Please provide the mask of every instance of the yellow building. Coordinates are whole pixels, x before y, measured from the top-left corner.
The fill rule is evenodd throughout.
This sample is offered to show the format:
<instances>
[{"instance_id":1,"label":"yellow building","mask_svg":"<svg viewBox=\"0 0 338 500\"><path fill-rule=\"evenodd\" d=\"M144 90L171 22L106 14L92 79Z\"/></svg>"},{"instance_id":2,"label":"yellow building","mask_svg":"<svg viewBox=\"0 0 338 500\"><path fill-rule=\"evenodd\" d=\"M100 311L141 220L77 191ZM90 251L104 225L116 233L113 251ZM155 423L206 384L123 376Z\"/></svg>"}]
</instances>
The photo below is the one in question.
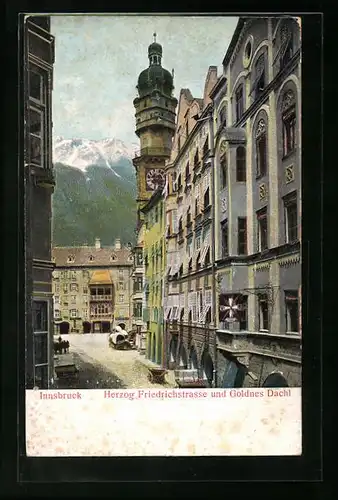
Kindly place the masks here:
<instances>
[{"instance_id":1,"label":"yellow building","mask_svg":"<svg viewBox=\"0 0 338 500\"><path fill-rule=\"evenodd\" d=\"M54 334L83 333L107 333L111 331L112 325L117 324L128 330L131 328L131 311L133 254L131 248L122 246L120 239L116 239L114 247L101 247L100 241L97 237L95 246L69 247L54 247L52 252L55 268L53 272L54 328Z\"/></svg>"},{"instance_id":2,"label":"yellow building","mask_svg":"<svg viewBox=\"0 0 338 500\"><path fill-rule=\"evenodd\" d=\"M144 216L145 229L144 238L145 289L145 305L143 318L147 323L146 357L155 363L162 365L164 357L163 353L164 341L163 343L164 327L163 302L163 279L165 268L165 222L164 199L162 188L158 188L154 193L147 204L143 207L142 212Z\"/></svg>"}]
</instances>

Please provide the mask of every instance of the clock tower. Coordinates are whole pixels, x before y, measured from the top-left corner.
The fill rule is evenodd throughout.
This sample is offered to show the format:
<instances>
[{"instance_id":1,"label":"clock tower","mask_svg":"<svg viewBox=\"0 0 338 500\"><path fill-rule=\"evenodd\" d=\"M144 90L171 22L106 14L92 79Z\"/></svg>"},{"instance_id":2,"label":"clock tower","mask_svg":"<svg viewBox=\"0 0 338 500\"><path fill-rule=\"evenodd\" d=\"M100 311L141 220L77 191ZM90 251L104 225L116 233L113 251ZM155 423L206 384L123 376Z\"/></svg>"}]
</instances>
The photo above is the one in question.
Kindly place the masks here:
<instances>
[{"instance_id":1,"label":"clock tower","mask_svg":"<svg viewBox=\"0 0 338 500\"><path fill-rule=\"evenodd\" d=\"M173 94L174 87L172 74L161 66L162 54L162 46L156 42L156 34L154 34L154 42L149 45L148 49L149 67L140 73L137 86L138 95L133 102L135 108L136 128L136 133L140 140L140 150L135 156L133 163L136 169L137 185L138 225L142 219L142 215L140 211L157 188L165 183L165 162L170 156L172 140L174 133L177 101Z\"/></svg>"}]
</instances>

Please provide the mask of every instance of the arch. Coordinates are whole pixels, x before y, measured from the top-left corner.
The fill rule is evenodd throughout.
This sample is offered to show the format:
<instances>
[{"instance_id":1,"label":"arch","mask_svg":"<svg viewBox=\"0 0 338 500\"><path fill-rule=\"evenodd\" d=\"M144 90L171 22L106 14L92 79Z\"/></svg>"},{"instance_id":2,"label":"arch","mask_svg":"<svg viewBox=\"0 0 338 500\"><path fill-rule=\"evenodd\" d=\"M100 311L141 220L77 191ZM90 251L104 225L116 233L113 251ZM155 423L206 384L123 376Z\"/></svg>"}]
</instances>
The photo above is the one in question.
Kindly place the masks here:
<instances>
[{"instance_id":1,"label":"arch","mask_svg":"<svg viewBox=\"0 0 338 500\"><path fill-rule=\"evenodd\" d=\"M261 112L265 112L267 124L267 128L269 128L268 125L270 118L270 111L269 107L265 104L263 105L262 105L252 118L251 122L251 126L250 133L251 135L255 129L255 128L260 117L260 115L261 115L265 114Z\"/></svg>"},{"instance_id":2,"label":"arch","mask_svg":"<svg viewBox=\"0 0 338 500\"><path fill-rule=\"evenodd\" d=\"M83 324L83 333L86 334L90 333L91 331L91 326L90 322L86 321L84 321Z\"/></svg>"},{"instance_id":3,"label":"arch","mask_svg":"<svg viewBox=\"0 0 338 500\"><path fill-rule=\"evenodd\" d=\"M240 72L235 81L232 87L231 96L232 99L237 89L237 87L241 79L243 79L248 76L249 71L248 70L244 70Z\"/></svg>"},{"instance_id":4,"label":"arch","mask_svg":"<svg viewBox=\"0 0 338 500\"><path fill-rule=\"evenodd\" d=\"M111 330L111 325L110 321L102 321L102 324L101 329L102 333L109 333Z\"/></svg>"},{"instance_id":5,"label":"arch","mask_svg":"<svg viewBox=\"0 0 338 500\"><path fill-rule=\"evenodd\" d=\"M278 106L280 102L280 100L286 88L290 82L293 82L296 88L297 94L297 102L300 102L301 94L301 89L299 80L297 76L295 75L289 75L288 77L283 83L281 87L278 91L276 95L276 99L277 105Z\"/></svg>"},{"instance_id":6,"label":"arch","mask_svg":"<svg viewBox=\"0 0 338 500\"><path fill-rule=\"evenodd\" d=\"M126 325L124 324L126 323L119 323L118 326L122 328L121 329L125 330Z\"/></svg>"},{"instance_id":7,"label":"arch","mask_svg":"<svg viewBox=\"0 0 338 500\"><path fill-rule=\"evenodd\" d=\"M189 359L189 364L191 369L198 369L198 358L197 354L196 349L193 345L190 350Z\"/></svg>"},{"instance_id":8,"label":"arch","mask_svg":"<svg viewBox=\"0 0 338 500\"><path fill-rule=\"evenodd\" d=\"M169 347L169 356L170 362L175 363L177 358L177 338L176 336L172 336Z\"/></svg>"},{"instance_id":9,"label":"arch","mask_svg":"<svg viewBox=\"0 0 338 500\"><path fill-rule=\"evenodd\" d=\"M212 359L210 354L206 349L203 353L201 363L203 371L204 376L208 383L209 387L211 387L213 382L214 374L214 367Z\"/></svg>"},{"instance_id":10,"label":"arch","mask_svg":"<svg viewBox=\"0 0 338 500\"><path fill-rule=\"evenodd\" d=\"M60 335L70 334L69 333L70 326L69 322L65 321L62 321L60 324Z\"/></svg>"},{"instance_id":11,"label":"arch","mask_svg":"<svg viewBox=\"0 0 338 500\"><path fill-rule=\"evenodd\" d=\"M279 32L281 25L287 21L288 21L295 26L297 26L297 30L301 29L300 28L298 23L296 19L291 16L290 17L284 16L286 17L281 16L283 17L280 17L274 29L272 37L274 43L277 37L277 33Z\"/></svg>"},{"instance_id":12,"label":"arch","mask_svg":"<svg viewBox=\"0 0 338 500\"><path fill-rule=\"evenodd\" d=\"M259 44L252 56L251 61L248 67L248 72L251 73L254 65L256 62L258 54L259 55L260 55L259 53L263 47L265 47L269 48L270 42L266 39Z\"/></svg>"},{"instance_id":13,"label":"arch","mask_svg":"<svg viewBox=\"0 0 338 500\"><path fill-rule=\"evenodd\" d=\"M227 107L229 101L227 97L223 97L217 107L215 111L216 111L216 116L218 116L220 110L225 106Z\"/></svg>"},{"instance_id":14,"label":"arch","mask_svg":"<svg viewBox=\"0 0 338 500\"><path fill-rule=\"evenodd\" d=\"M273 373L269 374L262 385L262 387L280 388L281 387L289 387L288 383L284 376L283 376L282 372L271 372Z\"/></svg>"},{"instance_id":15,"label":"arch","mask_svg":"<svg viewBox=\"0 0 338 500\"><path fill-rule=\"evenodd\" d=\"M186 369L188 365L186 349L185 348L183 342L182 342L180 346L179 353L179 367L182 368Z\"/></svg>"}]
</instances>

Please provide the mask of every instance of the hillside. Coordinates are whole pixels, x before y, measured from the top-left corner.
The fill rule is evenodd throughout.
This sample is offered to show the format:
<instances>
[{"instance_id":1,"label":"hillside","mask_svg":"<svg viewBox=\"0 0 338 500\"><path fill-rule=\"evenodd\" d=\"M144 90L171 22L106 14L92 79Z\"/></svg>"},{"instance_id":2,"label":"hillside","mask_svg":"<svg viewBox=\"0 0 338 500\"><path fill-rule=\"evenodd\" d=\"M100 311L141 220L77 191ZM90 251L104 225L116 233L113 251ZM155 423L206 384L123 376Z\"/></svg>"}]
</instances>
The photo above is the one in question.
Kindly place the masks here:
<instances>
[{"instance_id":1,"label":"hillside","mask_svg":"<svg viewBox=\"0 0 338 500\"><path fill-rule=\"evenodd\" d=\"M56 183L56 187L53 197L53 245L69 246L93 243L95 237L99 237L103 245L113 245L115 238L120 237L123 243L135 243L136 208L135 197L136 197L135 176L131 162L128 158L122 157L117 159L109 167L93 165L86 166L84 171L59 162L54 163Z\"/></svg>"}]
</instances>

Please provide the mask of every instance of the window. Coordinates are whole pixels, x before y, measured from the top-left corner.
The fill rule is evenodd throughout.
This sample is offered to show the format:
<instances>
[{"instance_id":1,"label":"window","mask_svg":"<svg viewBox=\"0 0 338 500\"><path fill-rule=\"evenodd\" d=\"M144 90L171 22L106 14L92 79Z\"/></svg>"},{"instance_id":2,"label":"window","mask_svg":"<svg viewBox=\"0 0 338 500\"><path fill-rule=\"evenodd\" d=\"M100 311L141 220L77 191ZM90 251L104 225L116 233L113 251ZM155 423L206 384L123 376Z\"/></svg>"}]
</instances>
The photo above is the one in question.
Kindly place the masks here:
<instances>
[{"instance_id":1,"label":"window","mask_svg":"<svg viewBox=\"0 0 338 500\"><path fill-rule=\"evenodd\" d=\"M257 212L258 232L258 251L263 251L267 249L268 247L268 236L267 215L267 209L265 208Z\"/></svg>"},{"instance_id":2,"label":"window","mask_svg":"<svg viewBox=\"0 0 338 500\"><path fill-rule=\"evenodd\" d=\"M71 283L70 286L70 290L77 291L78 291L78 285L75 283Z\"/></svg>"},{"instance_id":3,"label":"window","mask_svg":"<svg viewBox=\"0 0 338 500\"><path fill-rule=\"evenodd\" d=\"M226 188L227 186L227 166L225 158L223 158L221 162L221 183L222 189Z\"/></svg>"},{"instance_id":4,"label":"window","mask_svg":"<svg viewBox=\"0 0 338 500\"><path fill-rule=\"evenodd\" d=\"M185 169L185 180L188 181L190 177L189 164L189 162L188 162Z\"/></svg>"},{"instance_id":5,"label":"window","mask_svg":"<svg viewBox=\"0 0 338 500\"><path fill-rule=\"evenodd\" d=\"M239 217L238 220L238 255L246 255L247 253L247 221L246 217Z\"/></svg>"},{"instance_id":6,"label":"window","mask_svg":"<svg viewBox=\"0 0 338 500\"><path fill-rule=\"evenodd\" d=\"M255 65L254 72L255 77L251 91L251 93L254 93L254 99L258 99L262 93L264 89L266 84L265 79L265 59L264 54L261 54L259 58L257 60Z\"/></svg>"},{"instance_id":7,"label":"window","mask_svg":"<svg viewBox=\"0 0 338 500\"><path fill-rule=\"evenodd\" d=\"M89 258L89 262L90 260L92 262L94 259L93 255L92 257L91 255Z\"/></svg>"},{"instance_id":8,"label":"window","mask_svg":"<svg viewBox=\"0 0 338 500\"><path fill-rule=\"evenodd\" d=\"M208 135L204 143L203 148L203 156L204 156L208 153L209 149L209 142Z\"/></svg>"},{"instance_id":9,"label":"window","mask_svg":"<svg viewBox=\"0 0 338 500\"><path fill-rule=\"evenodd\" d=\"M43 167L43 114L40 110L30 107L29 121L30 141L30 162L36 166Z\"/></svg>"},{"instance_id":10,"label":"window","mask_svg":"<svg viewBox=\"0 0 338 500\"><path fill-rule=\"evenodd\" d=\"M296 121L295 110L293 110L283 116L283 156L287 155L293 151L295 147L295 129Z\"/></svg>"},{"instance_id":11,"label":"window","mask_svg":"<svg viewBox=\"0 0 338 500\"><path fill-rule=\"evenodd\" d=\"M285 223L286 243L290 243L294 242L298 240L298 221L297 206L297 202L296 193L292 193L292 194L285 198L284 199Z\"/></svg>"},{"instance_id":12,"label":"window","mask_svg":"<svg viewBox=\"0 0 338 500\"><path fill-rule=\"evenodd\" d=\"M237 121L240 120L244 112L244 108L243 91L243 85L240 85L236 91L235 95L236 103L236 119Z\"/></svg>"},{"instance_id":13,"label":"window","mask_svg":"<svg viewBox=\"0 0 338 500\"><path fill-rule=\"evenodd\" d=\"M268 331L269 329L269 315L268 298L267 294L259 294L258 298L259 310L259 331Z\"/></svg>"},{"instance_id":14,"label":"window","mask_svg":"<svg viewBox=\"0 0 338 500\"><path fill-rule=\"evenodd\" d=\"M236 152L236 181L239 182L246 182L246 151L245 147L241 146L238 146Z\"/></svg>"},{"instance_id":15,"label":"window","mask_svg":"<svg viewBox=\"0 0 338 500\"><path fill-rule=\"evenodd\" d=\"M119 301L120 303L124 302L124 296L125 295L121 294L119 296Z\"/></svg>"},{"instance_id":16,"label":"window","mask_svg":"<svg viewBox=\"0 0 338 500\"><path fill-rule=\"evenodd\" d=\"M179 134L178 136L178 152L180 152L181 148L181 139Z\"/></svg>"},{"instance_id":17,"label":"window","mask_svg":"<svg viewBox=\"0 0 338 500\"><path fill-rule=\"evenodd\" d=\"M54 310L54 318L57 319L61 317L61 315L60 310Z\"/></svg>"},{"instance_id":18,"label":"window","mask_svg":"<svg viewBox=\"0 0 338 500\"><path fill-rule=\"evenodd\" d=\"M285 291L285 297L286 319L286 333L297 333L299 330L299 320L298 297L298 291Z\"/></svg>"},{"instance_id":19,"label":"window","mask_svg":"<svg viewBox=\"0 0 338 500\"><path fill-rule=\"evenodd\" d=\"M199 250L201 246L201 236L196 236L195 242L196 250Z\"/></svg>"},{"instance_id":20,"label":"window","mask_svg":"<svg viewBox=\"0 0 338 500\"><path fill-rule=\"evenodd\" d=\"M48 389L48 305L47 301L33 301L33 340L34 348L33 352L34 362L34 385L42 389Z\"/></svg>"},{"instance_id":21,"label":"window","mask_svg":"<svg viewBox=\"0 0 338 500\"><path fill-rule=\"evenodd\" d=\"M187 139L189 134L189 130L188 121L186 121L185 127L186 135L186 139Z\"/></svg>"},{"instance_id":22,"label":"window","mask_svg":"<svg viewBox=\"0 0 338 500\"><path fill-rule=\"evenodd\" d=\"M60 302L60 297L55 295L54 298L54 302L55 304L59 304Z\"/></svg>"},{"instance_id":23,"label":"window","mask_svg":"<svg viewBox=\"0 0 338 500\"><path fill-rule=\"evenodd\" d=\"M29 72L29 97L39 102L43 102L44 101L43 94L43 79L42 74L38 73L39 72L32 70L34 69L30 69Z\"/></svg>"},{"instance_id":24,"label":"window","mask_svg":"<svg viewBox=\"0 0 338 500\"><path fill-rule=\"evenodd\" d=\"M264 177L267 173L267 145L266 126L264 120L260 120L257 127L256 134L256 171L257 177Z\"/></svg>"},{"instance_id":25,"label":"window","mask_svg":"<svg viewBox=\"0 0 338 500\"><path fill-rule=\"evenodd\" d=\"M77 310L75 309L71 309L70 312L70 317L72 318L76 318L77 316Z\"/></svg>"},{"instance_id":26,"label":"window","mask_svg":"<svg viewBox=\"0 0 338 500\"><path fill-rule=\"evenodd\" d=\"M187 227L189 227L191 225L192 221L190 207L187 212Z\"/></svg>"},{"instance_id":27,"label":"window","mask_svg":"<svg viewBox=\"0 0 338 500\"><path fill-rule=\"evenodd\" d=\"M121 280L118 284L118 290L124 290L124 282L122 281Z\"/></svg>"},{"instance_id":28,"label":"window","mask_svg":"<svg viewBox=\"0 0 338 500\"><path fill-rule=\"evenodd\" d=\"M63 292L66 293L68 292L68 284L64 283L63 286Z\"/></svg>"},{"instance_id":29,"label":"window","mask_svg":"<svg viewBox=\"0 0 338 500\"><path fill-rule=\"evenodd\" d=\"M142 318L142 303L140 302L135 302L133 308L133 314L135 318Z\"/></svg>"},{"instance_id":30,"label":"window","mask_svg":"<svg viewBox=\"0 0 338 500\"><path fill-rule=\"evenodd\" d=\"M226 127L226 105L225 107L224 105L219 114L219 127Z\"/></svg>"},{"instance_id":31,"label":"window","mask_svg":"<svg viewBox=\"0 0 338 500\"><path fill-rule=\"evenodd\" d=\"M136 253L136 265L138 266L142 266L143 264L143 256L142 251L139 251L139 249Z\"/></svg>"},{"instance_id":32,"label":"window","mask_svg":"<svg viewBox=\"0 0 338 500\"><path fill-rule=\"evenodd\" d=\"M205 192L204 197L204 210L206 210L210 205L210 200L209 187L208 187Z\"/></svg>"},{"instance_id":33,"label":"window","mask_svg":"<svg viewBox=\"0 0 338 500\"><path fill-rule=\"evenodd\" d=\"M199 252L196 259L196 270L200 269L201 267L201 263L200 256L201 258L201 253Z\"/></svg>"},{"instance_id":34,"label":"window","mask_svg":"<svg viewBox=\"0 0 338 500\"><path fill-rule=\"evenodd\" d=\"M190 258L188 265L188 272L192 271L192 258Z\"/></svg>"},{"instance_id":35,"label":"window","mask_svg":"<svg viewBox=\"0 0 338 500\"><path fill-rule=\"evenodd\" d=\"M198 148L195 153L194 160L194 169L197 168L197 167L199 163L199 153Z\"/></svg>"},{"instance_id":36,"label":"window","mask_svg":"<svg viewBox=\"0 0 338 500\"><path fill-rule=\"evenodd\" d=\"M139 277L135 279L134 284L134 291L137 292L142 291L143 287L143 281L142 277Z\"/></svg>"},{"instance_id":37,"label":"window","mask_svg":"<svg viewBox=\"0 0 338 500\"><path fill-rule=\"evenodd\" d=\"M210 265L211 262L210 257L210 246L206 253L204 264L206 266Z\"/></svg>"},{"instance_id":38,"label":"window","mask_svg":"<svg viewBox=\"0 0 338 500\"><path fill-rule=\"evenodd\" d=\"M243 295L239 295L238 298L238 304L239 306L238 311L239 329L242 330L247 330L248 328L247 307L247 296Z\"/></svg>"},{"instance_id":39,"label":"window","mask_svg":"<svg viewBox=\"0 0 338 500\"><path fill-rule=\"evenodd\" d=\"M229 253L228 242L228 222L227 220L221 223L222 248L222 258L223 258L227 257Z\"/></svg>"},{"instance_id":40,"label":"window","mask_svg":"<svg viewBox=\"0 0 338 500\"><path fill-rule=\"evenodd\" d=\"M83 294L88 294L88 288L87 287L83 287Z\"/></svg>"},{"instance_id":41,"label":"window","mask_svg":"<svg viewBox=\"0 0 338 500\"><path fill-rule=\"evenodd\" d=\"M280 46L279 57L280 71L284 68L291 59L293 55L293 39L292 32L289 25L285 23L281 28L280 33Z\"/></svg>"},{"instance_id":42,"label":"window","mask_svg":"<svg viewBox=\"0 0 338 500\"><path fill-rule=\"evenodd\" d=\"M88 309L83 309L83 316L86 317L88 316Z\"/></svg>"}]
</instances>

